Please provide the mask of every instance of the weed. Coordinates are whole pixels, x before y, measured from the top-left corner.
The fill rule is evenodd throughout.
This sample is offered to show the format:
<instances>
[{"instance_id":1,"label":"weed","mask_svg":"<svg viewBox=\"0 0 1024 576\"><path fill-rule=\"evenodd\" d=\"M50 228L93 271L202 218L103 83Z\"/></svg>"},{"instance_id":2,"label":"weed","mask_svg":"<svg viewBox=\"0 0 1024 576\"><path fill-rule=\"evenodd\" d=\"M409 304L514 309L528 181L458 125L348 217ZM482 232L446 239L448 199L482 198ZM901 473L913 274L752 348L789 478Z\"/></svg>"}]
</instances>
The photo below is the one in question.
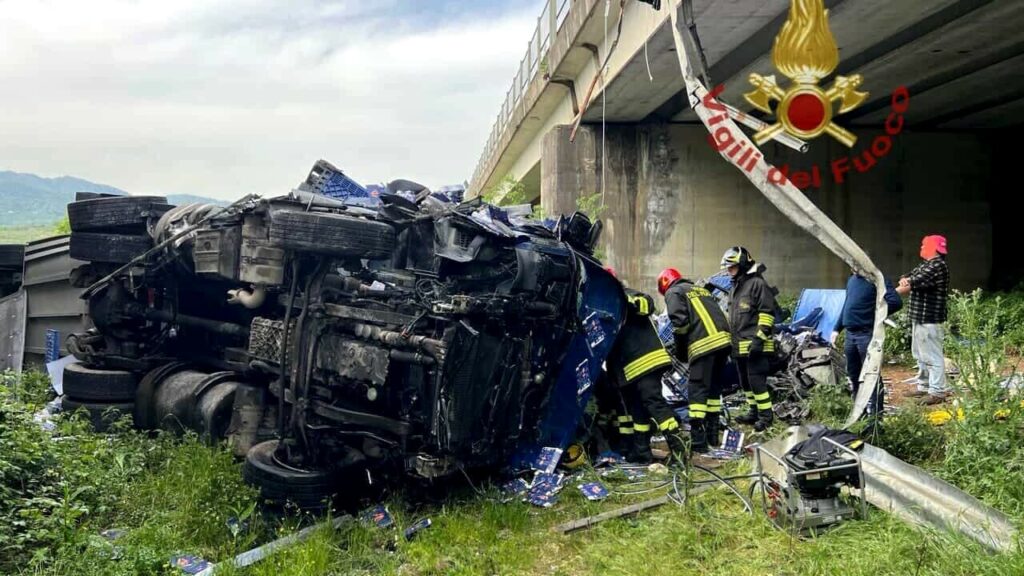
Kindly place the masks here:
<instances>
[{"instance_id":1,"label":"weed","mask_svg":"<svg viewBox=\"0 0 1024 576\"><path fill-rule=\"evenodd\" d=\"M874 441L880 447L906 462L928 468L934 468L942 462L947 438L945 429L932 425L925 417L926 412L921 407L911 405L903 408L894 414L886 416L880 434Z\"/></svg>"},{"instance_id":2,"label":"weed","mask_svg":"<svg viewBox=\"0 0 1024 576\"><path fill-rule=\"evenodd\" d=\"M820 385L812 389L808 405L812 421L819 422L832 427L839 426L849 414L852 408L852 399L844 384L837 384L833 385Z\"/></svg>"},{"instance_id":3,"label":"weed","mask_svg":"<svg viewBox=\"0 0 1024 576\"><path fill-rule=\"evenodd\" d=\"M957 337L951 339L947 352L960 368L960 375L953 383L957 413L963 416L950 420L951 432L941 473L947 479L990 504L1015 515L1024 515L1024 410L1018 397L1011 397L1001 383L1004 378L1001 369L1006 363L1006 351L1011 348L1008 340L1014 336L1001 330L1001 316L986 304L980 290L967 294L956 293L950 301L951 325L955 328ZM1001 309L1002 299L998 297L988 302L995 302L995 310Z\"/></svg>"}]
</instances>

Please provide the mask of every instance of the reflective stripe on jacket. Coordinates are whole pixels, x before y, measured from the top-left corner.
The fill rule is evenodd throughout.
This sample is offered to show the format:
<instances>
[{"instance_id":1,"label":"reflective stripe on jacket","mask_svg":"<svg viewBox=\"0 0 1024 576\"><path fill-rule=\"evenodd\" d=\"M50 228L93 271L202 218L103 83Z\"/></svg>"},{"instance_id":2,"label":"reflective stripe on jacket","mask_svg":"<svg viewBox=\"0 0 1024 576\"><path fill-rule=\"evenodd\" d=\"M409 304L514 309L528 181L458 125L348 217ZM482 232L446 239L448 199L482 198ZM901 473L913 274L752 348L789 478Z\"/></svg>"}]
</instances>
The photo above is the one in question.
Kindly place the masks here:
<instances>
[{"instance_id":1,"label":"reflective stripe on jacket","mask_svg":"<svg viewBox=\"0 0 1024 576\"><path fill-rule=\"evenodd\" d=\"M756 263L748 271L737 276L730 294L729 313L729 322L732 332L733 353L739 356L749 356L750 343L755 337L763 340L763 351L774 352L775 346L772 336L775 321L774 312L776 307L773 291L761 274L766 270L763 264Z\"/></svg>"},{"instance_id":2,"label":"reflective stripe on jacket","mask_svg":"<svg viewBox=\"0 0 1024 576\"><path fill-rule=\"evenodd\" d=\"M676 355L681 359L685 357L690 362L715 351L727 348L731 345L731 339L728 322L723 312L709 291L686 280L679 280L671 285L665 295L666 308L672 325L677 344Z\"/></svg>"},{"instance_id":3,"label":"reflective stripe on jacket","mask_svg":"<svg viewBox=\"0 0 1024 576\"><path fill-rule=\"evenodd\" d=\"M650 318L650 314L654 313L654 301L650 296L634 290L626 289L628 303L626 321L618 336L611 357L612 362L621 367L626 383L631 382L657 369L671 365L671 357L665 349Z\"/></svg>"}]
</instances>

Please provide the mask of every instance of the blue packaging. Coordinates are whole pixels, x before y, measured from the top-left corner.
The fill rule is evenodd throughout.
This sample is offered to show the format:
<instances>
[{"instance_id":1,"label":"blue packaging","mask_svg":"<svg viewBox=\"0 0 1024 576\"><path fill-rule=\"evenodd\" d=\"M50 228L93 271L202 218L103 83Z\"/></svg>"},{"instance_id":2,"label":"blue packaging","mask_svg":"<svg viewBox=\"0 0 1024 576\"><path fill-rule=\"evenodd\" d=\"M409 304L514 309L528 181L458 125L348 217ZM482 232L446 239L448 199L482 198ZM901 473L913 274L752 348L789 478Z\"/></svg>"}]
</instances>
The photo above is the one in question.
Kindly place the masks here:
<instances>
[{"instance_id":1,"label":"blue packaging","mask_svg":"<svg viewBox=\"0 0 1024 576\"><path fill-rule=\"evenodd\" d=\"M584 484L577 486L588 500L595 501L602 500L608 496L608 491L600 482L593 482L591 483Z\"/></svg>"}]
</instances>

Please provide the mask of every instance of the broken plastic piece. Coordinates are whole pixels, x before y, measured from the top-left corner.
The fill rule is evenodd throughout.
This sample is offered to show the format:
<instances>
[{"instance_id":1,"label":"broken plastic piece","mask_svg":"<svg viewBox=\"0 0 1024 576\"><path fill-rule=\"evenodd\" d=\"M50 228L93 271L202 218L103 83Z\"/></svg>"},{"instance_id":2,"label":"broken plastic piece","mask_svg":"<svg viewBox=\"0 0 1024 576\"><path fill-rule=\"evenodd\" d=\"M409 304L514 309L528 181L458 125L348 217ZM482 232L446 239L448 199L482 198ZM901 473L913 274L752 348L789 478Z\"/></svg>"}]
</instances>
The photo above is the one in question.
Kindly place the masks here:
<instances>
[{"instance_id":1,"label":"broken plastic piece","mask_svg":"<svg viewBox=\"0 0 1024 576\"><path fill-rule=\"evenodd\" d=\"M176 555L171 558L170 562L172 566L177 568L186 574L195 575L200 573L210 568L210 563L199 557L191 555Z\"/></svg>"},{"instance_id":2,"label":"broken plastic piece","mask_svg":"<svg viewBox=\"0 0 1024 576\"><path fill-rule=\"evenodd\" d=\"M386 528L392 526L394 522L392 517L387 509L384 505L378 505L366 511L361 515L361 519L365 522L371 522L379 528Z\"/></svg>"},{"instance_id":3,"label":"broken plastic piece","mask_svg":"<svg viewBox=\"0 0 1024 576\"><path fill-rule=\"evenodd\" d=\"M536 470L550 474L554 472L561 458L563 451L561 448L551 447L544 447L541 450L533 467Z\"/></svg>"},{"instance_id":4,"label":"broken plastic piece","mask_svg":"<svg viewBox=\"0 0 1024 576\"><path fill-rule=\"evenodd\" d=\"M608 491L600 482L592 482L577 486L588 500L593 501L597 501L602 500L608 496Z\"/></svg>"},{"instance_id":5,"label":"broken plastic piece","mask_svg":"<svg viewBox=\"0 0 1024 576\"><path fill-rule=\"evenodd\" d=\"M404 536L407 541L412 539L415 534L420 531L430 526L431 526L432 522L429 518L425 518L418 521L404 530Z\"/></svg>"},{"instance_id":6,"label":"broken plastic piece","mask_svg":"<svg viewBox=\"0 0 1024 576\"><path fill-rule=\"evenodd\" d=\"M728 452L737 453L741 451L743 447L744 434L741 430L728 429L724 432L721 449Z\"/></svg>"}]
</instances>

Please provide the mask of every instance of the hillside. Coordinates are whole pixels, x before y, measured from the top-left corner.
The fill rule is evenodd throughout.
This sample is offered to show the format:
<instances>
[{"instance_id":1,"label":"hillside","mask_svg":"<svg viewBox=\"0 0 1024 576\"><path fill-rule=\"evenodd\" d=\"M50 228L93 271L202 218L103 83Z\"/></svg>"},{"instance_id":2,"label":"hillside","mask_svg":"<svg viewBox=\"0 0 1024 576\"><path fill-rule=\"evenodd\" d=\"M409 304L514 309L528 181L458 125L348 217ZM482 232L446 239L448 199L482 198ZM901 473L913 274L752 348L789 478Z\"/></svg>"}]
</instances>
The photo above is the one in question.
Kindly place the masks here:
<instances>
[{"instance_id":1,"label":"hillside","mask_svg":"<svg viewBox=\"0 0 1024 576\"><path fill-rule=\"evenodd\" d=\"M46 178L31 174L4 171L0 171L0 228L51 225L65 217L67 203L73 201L76 192L91 192L124 195L129 192L110 186L96 183L70 176L64 176L56 178ZM168 196L169 203L176 204L199 202L223 204L227 202L185 194Z\"/></svg>"}]
</instances>

